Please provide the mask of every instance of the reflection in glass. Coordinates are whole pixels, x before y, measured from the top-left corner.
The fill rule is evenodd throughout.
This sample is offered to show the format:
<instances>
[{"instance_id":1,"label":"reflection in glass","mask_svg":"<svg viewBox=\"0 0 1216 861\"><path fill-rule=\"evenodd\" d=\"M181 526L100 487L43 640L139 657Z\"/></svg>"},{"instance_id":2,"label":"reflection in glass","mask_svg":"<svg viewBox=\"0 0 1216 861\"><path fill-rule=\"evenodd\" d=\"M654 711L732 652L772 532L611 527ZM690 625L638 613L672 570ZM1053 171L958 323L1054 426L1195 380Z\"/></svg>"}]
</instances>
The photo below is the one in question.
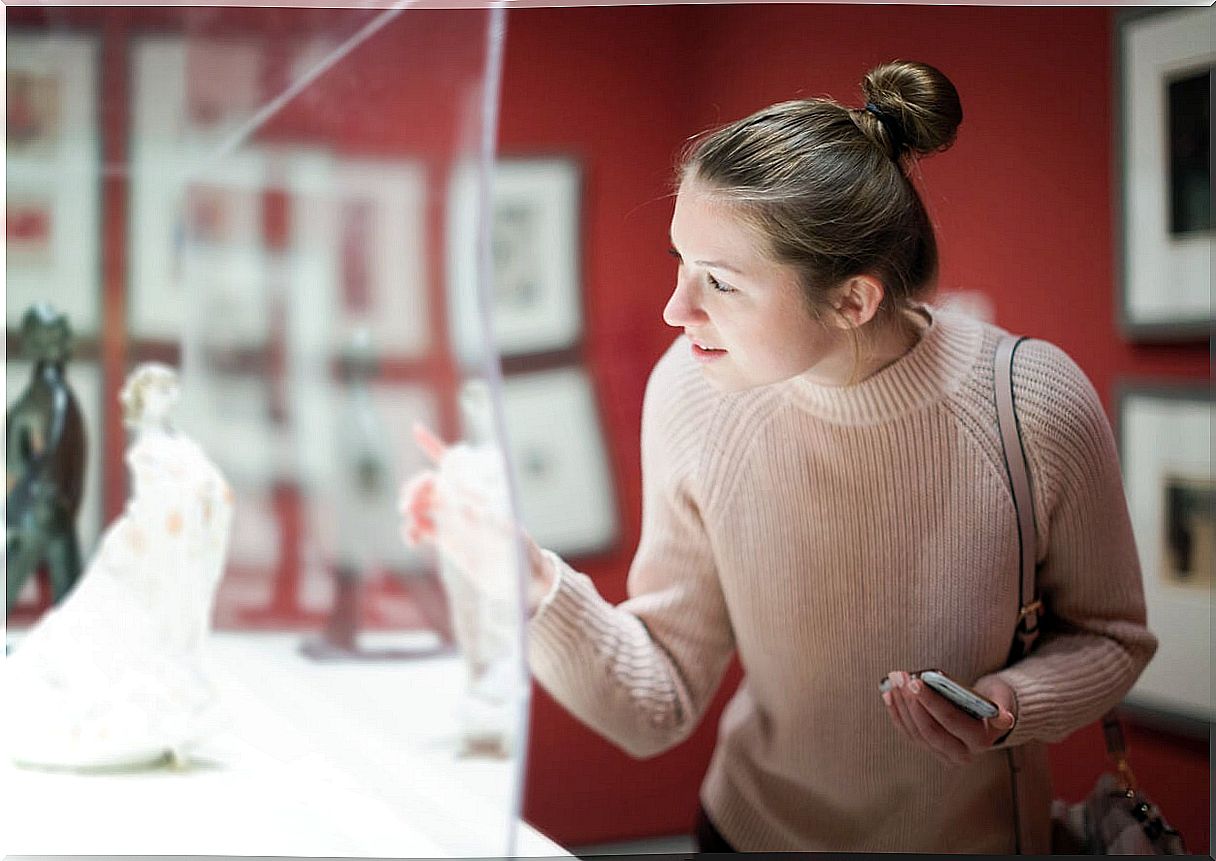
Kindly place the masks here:
<instances>
[{"instance_id":1,"label":"reflection in glass","mask_svg":"<svg viewBox=\"0 0 1216 861\"><path fill-rule=\"evenodd\" d=\"M482 10L198 9L90 11L120 48L101 50L97 31L60 33L65 17L31 11L28 33L8 36L9 328L32 299L55 300L84 337L82 356L112 382L141 361L158 360L181 369L180 420L232 486L228 563L215 595L214 634L206 644L225 715L214 738L192 755L220 763L234 781L249 762L233 752L245 749L284 763L306 754L329 763L389 814L358 843L325 844L362 855L510 855L517 813L529 681L523 667L518 548L509 540L482 571L456 574L431 551L408 548L399 536L398 487L429 464L409 434L416 422L459 440L469 411L467 385L481 392L482 429L470 443L496 463L503 462L497 359L486 338L484 265L471 269L474 302L450 312L470 316L458 328L477 333L458 361L449 345L447 256L488 261L490 244L482 225L493 136L503 14ZM247 844L275 848L272 822L242 847L138 844L146 835L119 835L118 852L241 854ZM457 173L475 178L460 221L451 218L449 192ZM120 442L103 441L104 478L122 483ZM341 793L320 777L306 789L321 810ZM148 795L154 816L175 817L172 798ZM110 397L89 431L118 426ZM126 221L102 233L101 211ZM113 503L126 497L109 485L101 496ZM509 517L511 493L503 484L504 515Z\"/></svg>"}]
</instances>

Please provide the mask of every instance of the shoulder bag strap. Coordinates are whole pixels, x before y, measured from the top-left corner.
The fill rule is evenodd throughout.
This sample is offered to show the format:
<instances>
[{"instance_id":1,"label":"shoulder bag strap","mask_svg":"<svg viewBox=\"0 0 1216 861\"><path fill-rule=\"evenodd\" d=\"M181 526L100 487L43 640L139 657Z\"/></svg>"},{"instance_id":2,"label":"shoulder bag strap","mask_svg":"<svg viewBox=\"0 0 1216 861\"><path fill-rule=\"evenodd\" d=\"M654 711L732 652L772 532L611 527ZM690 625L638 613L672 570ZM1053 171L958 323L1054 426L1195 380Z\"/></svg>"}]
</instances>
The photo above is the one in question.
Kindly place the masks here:
<instances>
[{"instance_id":1,"label":"shoulder bag strap","mask_svg":"<svg viewBox=\"0 0 1216 861\"><path fill-rule=\"evenodd\" d=\"M1019 607L1015 641L1011 648L1009 664L1028 655L1039 634L1039 618L1045 608L1038 595L1036 578L1037 538L1029 472L1014 403L1012 379L1012 364L1017 348L1026 338L1006 334L998 343L994 362L997 415L1005 466L1011 489L1018 523L1019 551ZM1135 791L1135 779L1127 760L1124 736L1116 712L1112 709L1102 717L1107 752L1129 791ZM1010 763L1013 791L1016 843L1016 851L1021 854L1021 820L1018 799L1017 776L1019 769L1012 749L1006 751Z\"/></svg>"},{"instance_id":2,"label":"shoulder bag strap","mask_svg":"<svg viewBox=\"0 0 1216 861\"><path fill-rule=\"evenodd\" d=\"M1029 653L1039 633L1038 619L1044 608L1037 595L1035 571L1037 553L1036 532L1030 478L1013 400L1012 365L1017 348L1026 338L1009 335L1002 338L997 347L995 359L995 398L1006 472L1010 483L1017 518L1019 555L1019 603L1016 641L1010 656L1011 662Z\"/></svg>"}]
</instances>

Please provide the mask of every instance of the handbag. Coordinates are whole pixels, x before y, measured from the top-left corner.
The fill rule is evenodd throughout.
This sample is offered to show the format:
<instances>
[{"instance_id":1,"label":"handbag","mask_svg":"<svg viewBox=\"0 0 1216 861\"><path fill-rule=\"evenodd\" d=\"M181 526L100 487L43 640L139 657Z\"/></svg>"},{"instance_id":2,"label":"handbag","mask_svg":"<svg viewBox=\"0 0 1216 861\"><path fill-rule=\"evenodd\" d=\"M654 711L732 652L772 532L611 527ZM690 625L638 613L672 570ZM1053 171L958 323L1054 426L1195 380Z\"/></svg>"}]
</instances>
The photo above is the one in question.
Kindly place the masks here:
<instances>
[{"instance_id":1,"label":"handbag","mask_svg":"<svg viewBox=\"0 0 1216 861\"><path fill-rule=\"evenodd\" d=\"M1114 709L1101 718L1108 755L1115 771L1102 774L1084 801L1069 805L1059 798L1052 802L1052 852L1058 854L1185 855L1181 834L1167 824L1160 810L1138 788L1129 763L1123 731ZM1029 654L1039 633L1038 619L1045 609L1035 583L1036 534L1029 474L1013 399L1012 364L1017 348L1025 338L1007 335L998 344L995 361L996 407L1004 460L1012 492L1018 524L1020 612L1009 664ZM1013 787L1015 846L1019 855L1022 851L1021 821L1014 751L1007 750Z\"/></svg>"}]
</instances>

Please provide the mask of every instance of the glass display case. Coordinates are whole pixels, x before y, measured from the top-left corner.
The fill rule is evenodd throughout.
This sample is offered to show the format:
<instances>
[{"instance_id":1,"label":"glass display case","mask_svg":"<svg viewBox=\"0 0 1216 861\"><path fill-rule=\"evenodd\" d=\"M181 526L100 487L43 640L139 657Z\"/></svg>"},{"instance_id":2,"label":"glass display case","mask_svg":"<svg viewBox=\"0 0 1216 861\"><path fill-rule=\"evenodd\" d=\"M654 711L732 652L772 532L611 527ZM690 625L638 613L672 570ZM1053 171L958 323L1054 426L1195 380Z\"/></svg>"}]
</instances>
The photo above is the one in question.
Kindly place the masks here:
<instances>
[{"instance_id":1,"label":"glass display case","mask_svg":"<svg viewBox=\"0 0 1216 861\"><path fill-rule=\"evenodd\" d=\"M26 717L7 727L6 777L23 801L7 850L41 854L552 855L561 851L519 822L529 686L523 655L523 550L516 538L487 547L475 572L426 544L411 546L402 536L398 494L411 477L436 468L415 441L415 424L459 445L465 475L508 523L519 505L504 435L503 386L491 331L489 203L504 19L502 10L407 8L388 9L186 8L10 9L7 34L7 464L9 556L26 531L13 489L55 457L58 436L19 435L13 416L50 408L26 395L45 367L22 323L29 307L47 304L71 326L71 355L61 365L84 427L84 451L72 456L83 489L73 510L81 572L66 597L52 593L41 556L9 602L6 710ZM99 738L168 720L161 681L143 659L166 643L157 662L187 661L210 702L206 718L153 745L145 761L67 753L59 736ZM195 500L191 456L140 461L141 432L123 385L151 363L175 373L177 389L169 439L188 439L224 485L212 501ZM220 549L213 584L177 537L199 510ZM140 557L149 522L166 533L155 565ZM186 616L206 616L189 655L179 640ZM35 733L52 756L22 755L25 733ZM54 827L67 809L80 827ZM231 513L218 527L214 505Z\"/></svg>"}]
</instances>

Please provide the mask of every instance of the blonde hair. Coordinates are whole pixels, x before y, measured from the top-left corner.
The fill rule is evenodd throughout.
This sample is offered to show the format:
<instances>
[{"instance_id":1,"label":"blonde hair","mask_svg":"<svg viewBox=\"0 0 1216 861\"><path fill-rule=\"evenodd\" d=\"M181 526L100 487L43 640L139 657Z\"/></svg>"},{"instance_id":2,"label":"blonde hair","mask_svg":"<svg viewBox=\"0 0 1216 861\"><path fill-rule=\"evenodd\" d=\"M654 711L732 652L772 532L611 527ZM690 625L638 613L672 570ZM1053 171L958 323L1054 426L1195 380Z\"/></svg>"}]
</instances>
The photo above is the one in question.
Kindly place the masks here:
<instances>
[{"instance_id":1,"label":"blonde hair","mask_svg":"<svg viewBox=\"0 0 1216 861\"><path fill-rule=\"evenodd\" d=\"M178 375L175 369L162 363L150 362L140 364L128 376L120 392L119 399L123 409L123 422L128 427L138 424L143 414L144 404L144 394L150 386L156 386L174 390L179 388Z\"/></svg>"}]
</instances>

